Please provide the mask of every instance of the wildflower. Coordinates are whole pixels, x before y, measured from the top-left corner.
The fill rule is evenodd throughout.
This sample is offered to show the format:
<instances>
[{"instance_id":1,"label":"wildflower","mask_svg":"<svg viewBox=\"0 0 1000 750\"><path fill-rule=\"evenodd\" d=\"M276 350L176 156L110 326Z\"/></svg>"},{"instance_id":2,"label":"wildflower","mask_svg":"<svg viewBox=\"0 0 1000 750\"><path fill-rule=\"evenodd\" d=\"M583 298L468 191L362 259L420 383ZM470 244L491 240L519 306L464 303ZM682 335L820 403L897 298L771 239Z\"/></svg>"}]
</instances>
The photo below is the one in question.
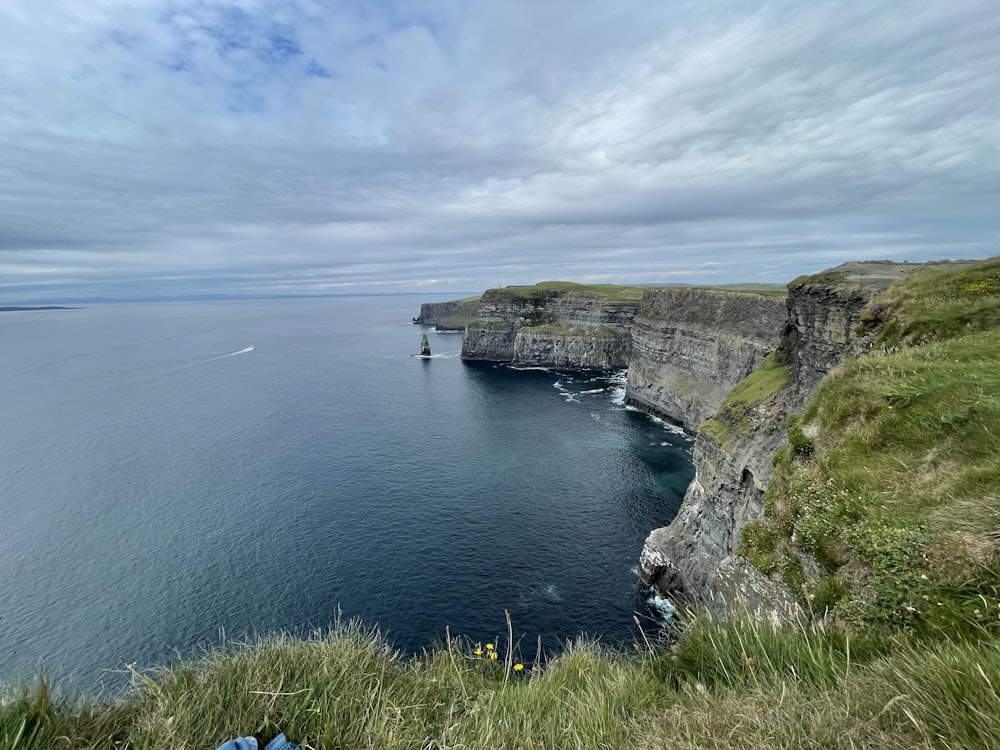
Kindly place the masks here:
<instances>
[{"instance_id":1,"label":"wildflower","mask_svg":"<svg viewBox=\"0 0 1000 750\"><path fill-rule=\"evenodd\" d=\"M524 667L522 663L517 663L513 665L513 670L517 672L523 671Z\"/></svg>"},{"instance_id":2,"label":"wildflower","mask_svg":"<svg viewBox=\"0 0 1000 750\"><path fill-rule=\"evenodd\" d=\"M486 649L487 651L491 651L494 649L494 645L491 643L487 643L486 645Z\"/></svg>"},{"instance_id":3,"label":"wildflower","mask_svg":"<svg viewBox=\"0 0 1000 750\"><path fill-rule=\"evenodd\" d=\"M498 657L497 658L497 653L494 651L490 651L489 655L489 659L493 661L496 661Z\"/></svg>"},{"instance_id":4,"label":"wildflower","mask_svg":"<svg viewBox=\"0 0 1000 750\"><path fill-rule=\"evenodd\" d=\"M475 655L480 656L484 653L482 648L477 646L474 652Z\"/></svg>"}]
</instances>

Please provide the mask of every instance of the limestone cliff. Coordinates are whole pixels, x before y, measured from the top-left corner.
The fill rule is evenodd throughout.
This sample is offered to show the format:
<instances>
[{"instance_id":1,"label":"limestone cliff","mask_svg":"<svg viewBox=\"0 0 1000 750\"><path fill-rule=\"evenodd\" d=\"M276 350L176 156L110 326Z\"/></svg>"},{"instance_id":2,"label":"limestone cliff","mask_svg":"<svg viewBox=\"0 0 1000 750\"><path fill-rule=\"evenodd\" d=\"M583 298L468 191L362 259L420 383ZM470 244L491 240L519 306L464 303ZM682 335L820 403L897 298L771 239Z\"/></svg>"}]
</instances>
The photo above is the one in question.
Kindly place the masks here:
<instances>
[{"instance_id":1,"label":"limestone cliff","mask_svg":"<svg viewBox=\"0 0 1000 750\"><path fill-rule=\"evenodd\" d=\"M467 325L462 350L462 359L506 362L518 366L541 366L596 370L622 368L627 365L631 348L630 327L639 306L639 292L623 294L625 300L591 292L585 287L563 284L558 286L514 287L487 290L480 300L477 319Z\"/></svg>"},{"instance_id":2,"label":"limestone cliff","mask_svg":"<svg viewBox=\"0 0 1000 750\"><path fill-rule=\"evenodd\" d=\"M692 288L675 287L646 289L632 329L632 357L628 367L626 403L678 423L693 432L703 420L714 414L731 388L752 372L778 344L786 313L785 296Z\"/></svg>"},{"instance_id":3,"label":"limestone cliff","mask_svg":"<svg viewBox=\"0 0 1000 750\"><path fill-rule=\"evenodd\" d=\"M871 298L890 283L926 266L921 264L851 263L814 276L801 277L790 283L786 316L778 351L727 395L715 415L699 425L694 456L696 476L687 492L678 515L668 527L654 530L647 538L640 559L639 578L665 595L715 603L721 610L738 598L752 609L778 616L795 602L792 594L779 582L769 579L735 554L743 526L763 514L762 497L773 472L772 457L786 439L787 415L802 409L824 375L847 357L861 355L870 345L861 319L879 313L868 308Z\"/></svg>"},{"instance_id":4,"label":"limestone cliff","mask_svg":"<svg viewBox=\"0 0 1000 750\"><path fill-rule=\"evenodd\" d=\"M480 297L475 296L456 300L421 304L419 315L413 319L413 324L432 326L439 330L463 330L468 322L475 318L478 311Z\"/></svg>"}]
</instances>

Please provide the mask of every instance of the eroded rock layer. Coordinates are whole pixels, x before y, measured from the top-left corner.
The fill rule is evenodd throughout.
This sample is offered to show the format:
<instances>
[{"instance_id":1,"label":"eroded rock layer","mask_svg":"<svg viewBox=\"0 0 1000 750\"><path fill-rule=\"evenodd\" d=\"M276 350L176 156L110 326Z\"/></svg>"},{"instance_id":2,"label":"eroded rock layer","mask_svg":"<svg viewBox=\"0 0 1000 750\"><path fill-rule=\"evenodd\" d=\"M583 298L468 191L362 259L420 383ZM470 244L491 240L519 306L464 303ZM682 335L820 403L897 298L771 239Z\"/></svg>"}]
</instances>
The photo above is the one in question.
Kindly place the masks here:
<instances>
[{"instance_id":1,"label":"eroded rock layer","mask_svg":"<svg viewBox=\"0 0 1000 750\"><path fill-rule=\"evenodd\" d=\"M512 363L516 366L536 366L602 370L626 367L631 349L630 326L640 305L638 301L619 301L575 291L521 287L488 290L481 299L477 319L467 326L462 351L462 359Z\"/></svg>"},{"instance_id":2,"label":"eroded rock layer","mask_svg":"<svg viewBox=\"0 0 1000 750\"><path fill-rule=\"evenodd\" d=\"M628 369L626 403L666 418L693 432L701 421L714 414L730 389L760 365L766 355L777 347L786 314L784 296L687 288L651 288L644 293L641 307L632 327L632 356Z\"/></svg>"}]
</instances>

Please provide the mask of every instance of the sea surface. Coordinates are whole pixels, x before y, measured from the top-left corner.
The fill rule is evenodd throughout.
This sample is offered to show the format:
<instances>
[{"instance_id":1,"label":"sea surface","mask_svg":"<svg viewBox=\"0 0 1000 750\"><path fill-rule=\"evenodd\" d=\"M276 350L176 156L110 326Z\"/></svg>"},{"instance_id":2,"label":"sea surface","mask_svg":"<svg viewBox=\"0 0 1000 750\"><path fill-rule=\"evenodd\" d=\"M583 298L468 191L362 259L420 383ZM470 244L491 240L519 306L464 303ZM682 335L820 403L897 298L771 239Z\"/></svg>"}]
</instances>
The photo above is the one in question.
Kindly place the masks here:
<instances>
[{"instance_id":1,"label":"sea surface","mask_svg":"<svg viewBox=\"0 0 1000 750\"><path fill-rule=\"evenodd\" d=\"M633 575L645 534L672 519L692 475L691 440L659 421L622 407L623 374L604 377L461 362L461 335L429 333L433 358L416 358L423 329L409 323L426 298L399 296L283 300L98 304L75 310L0 313L0 681L11 683L44 669L62 684L98 690L121 682L123 662L141 668L187 657L215 644L278 630L304 634L353 617L379 628L396 648L413 653L444 640L446 630L483 642L505 632L508 611L526 661L532 660L538 636L549 653L583 633L613 646L640 640L633 616L652 628L659 613Z\"/></svg>"}]
</instances>

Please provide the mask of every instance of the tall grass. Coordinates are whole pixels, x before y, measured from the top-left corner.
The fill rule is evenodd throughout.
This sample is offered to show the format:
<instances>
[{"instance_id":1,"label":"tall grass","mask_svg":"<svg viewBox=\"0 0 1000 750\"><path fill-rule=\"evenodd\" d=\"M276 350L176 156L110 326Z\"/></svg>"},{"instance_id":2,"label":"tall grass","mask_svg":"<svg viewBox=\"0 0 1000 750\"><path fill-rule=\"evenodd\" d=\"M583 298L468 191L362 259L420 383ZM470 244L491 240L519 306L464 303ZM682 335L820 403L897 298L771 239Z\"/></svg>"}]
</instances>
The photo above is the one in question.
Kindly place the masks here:
<instances>
[{"instance_id":1,"label":"tall grass","mask_svg":"<svg viewBox=\"0 0 1000 750\"><path fill-rule=\"evenodd\" d=\"M534 669L517 670L507 643L477 644L453 638L416 658L401 657L374 631L348 624L303 640L280 635L244 645L230 645L175 668L137 676L127 693L110 703L54 700L46 679L0 702L0 750L213 748L229 738L252 733L265 743L281 730L304 748L428 748L473 750L479 748L743 748L858 747L986 748L1000 746L1000 647L996 640L928 645L902 638L866 643L814 623L779 629L745 616L721 623L697 614L677 637L630 654L609 651L592 642L570 643L563 654Z\"/></svg>"}]
</instances>

